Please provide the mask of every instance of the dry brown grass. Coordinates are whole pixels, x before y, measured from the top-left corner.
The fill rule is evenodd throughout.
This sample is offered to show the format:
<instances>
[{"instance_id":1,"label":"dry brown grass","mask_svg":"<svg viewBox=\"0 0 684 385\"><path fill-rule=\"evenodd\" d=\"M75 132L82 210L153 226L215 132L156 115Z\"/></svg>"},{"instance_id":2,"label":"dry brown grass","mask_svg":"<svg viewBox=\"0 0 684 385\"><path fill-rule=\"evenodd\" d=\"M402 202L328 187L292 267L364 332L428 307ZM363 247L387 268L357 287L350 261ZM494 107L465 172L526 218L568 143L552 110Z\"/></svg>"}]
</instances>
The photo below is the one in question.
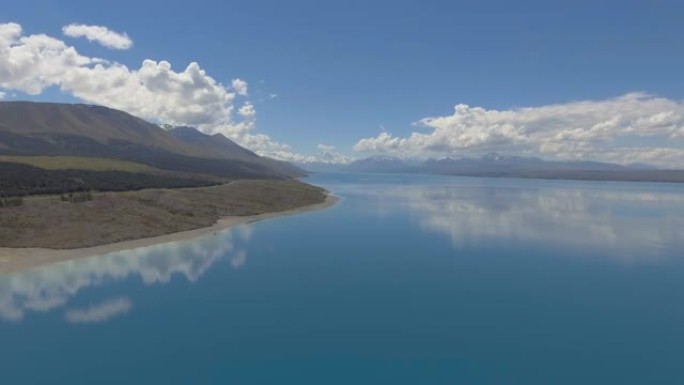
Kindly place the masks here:
<instances>
[{"instance_id":1,"label":"dry brown grass","mask_svg":"<svg viewBox=\"0 0 684 385\"><path fill-rule=\"evenodd\" d=\"M296 181L253 180L249 181L237 181L219 186L183 189L154 189L131 192L96 194L92 201L77 203L62 202L58 197L27 200L22 207L0 208L0 247L34 247L58 249L87 247L124 241L151 237L210 226L222 217L254 215L288 210L323 202L326 194L323 189Z\"/></svg>"}]
</instances>

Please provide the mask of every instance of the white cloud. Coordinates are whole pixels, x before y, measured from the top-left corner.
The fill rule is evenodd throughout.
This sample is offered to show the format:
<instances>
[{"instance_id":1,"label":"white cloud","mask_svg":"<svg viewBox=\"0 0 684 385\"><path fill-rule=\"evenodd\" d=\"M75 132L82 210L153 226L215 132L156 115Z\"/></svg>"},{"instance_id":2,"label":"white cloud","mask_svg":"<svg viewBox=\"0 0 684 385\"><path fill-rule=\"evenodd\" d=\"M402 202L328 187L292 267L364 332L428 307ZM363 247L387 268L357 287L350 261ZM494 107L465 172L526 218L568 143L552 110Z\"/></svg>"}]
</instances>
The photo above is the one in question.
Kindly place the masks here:
<instances>
[{"instance_id":1,"label":"white cloud","mask_svg":"<svg viewBox=\"0 0 684 385\"><path fill-rule=\"evenodd\" d=\"M107 48L123 50L131 48L133 44L133 42L125 32L123 34L112 31L105 27L101 26L77 24L70 24L62 28L64 35L75 38L84 37L90 41L96 42Z\"/></svg>"},{"instance_id":2,"label":"white cloud","mask_svg":"<svg viewBox=\"0 0 684 385\"><path fill-rule=\"evenodd\" d=\"M121 297L121 298L111 299L84 309L73 309L65 312L65 318L67 322L74 323L94 323L103 322L119 315L122 315L128 312L132 308L132 303L130 299Z\"/></svg>"},{"instance_id":3,"label":"white cloud","mask_svg":"<svg viewBox=\"0 0 684 385\"><path fill-rule=\"evenodd\" d=\"M195 126L206 133L221 133L241 144L259 153L288 150L288 146L275 141L265 134L256 133L256 110L251 103L246 103L234 112L234 103L237 96L247 95L248 83L242 79L233 79L228 87L211 77L195 61L181 71L176 71L168 61L144 60L140 68L133 70L120 63L82 55L73 47L60 40L43 34L25 36L20 25L15 23L0 24L0 90L17 90L34 96L53 86L84 101L126 111L142 118L173 125L186 125Z\"/></svg>"},{"instance_id":4,"label":"white cloud","mask_svg":"<svg viewBox=\"0 0 684 385\"><path fill-rule=\"evenodd\" d=\"M240 79L233 79L232 82L232 87L238 95L245 96L248 94L248 84L247 82Z\"/></svg>"},{"instance_id":5,"label":"white cloud","mask_svg":"<svg viewBox=\"0 0 684 385\"><path fill-rule=\"evenodd\" d=\"M684 161L683 139L684 135L684 103L643 93L633 93L607 100L574 102L537 107L520 108L498 111L458 104L453 115L421 119L417 125L427 128L428 132L413 132L409 137L398 137L384 131L375 137L363 139L355 144L354 149L358 151L405 154L420 156L478 153L493 151L518 153L564 159L581 159L606 160L624 163L648 161L662 166L681 166Z\"/></svg>"},{"instance_id":6,"label":"white cloud","mask_svg":"<svg viewBox=\"0 0 684 385\"><path fill-rule=\"evenodd\" d=\"M46 88L54 86L85 101L120 109L142 117L177 124L198 125L230 121L234 94L207 74L197 63L190 63L183 72L175 72L168 61L144 60L140 68L134 71L119 63L80 55L74 47L67 46L63 41L44 35L23 35L20 26L16 24L0 24L0 88L17 90L33 95L41 94Z\"/></svg>"},{"instance_id":7,"label":"white cloud","mask_svg":"<svg viewBox=\"0 0 684 385\"><path fill-rule=\"evenodd\" d=\"M317 147L320 151L325 152L331 152L335 150L336 148L335 146L331 145L322 144L318 144Z\"/></svg>"},{"instance_id":8,"label":"white cloud","mask_svg":"<svg viewBox=\"0 0 684 385\"><path fill-rule=\"evenodd\" d=\"M20 25L16 23L5 23L0 25L0 43L2 46L7 45L14 41L16 37L20 35L22 31L22 29Z\"/></svg>"},{"instance_id":9,"label":"white cloud","mask_svg":"<svg viewBox=\"0 0 684 385\"><path fill-rule=\"evenodd\" d=\"M350 163L353 159L336 151L335 150L335 146L320 144L317 147L320 153L314 156L310 155L304 155L292 152L289 147L285 145L281 145L281 149L274 146L270 151L265 151L261 154L275 159L303 164L336 164L340 165Z\"/></svg>"},{"instance_id":10,"label":"white cloud","mask_svg":"<svg viewBox=\"0 0 684 385\"><path fill-rule=\"evenodd\" d=\"M288 148L280 150L276 149L271 150L263 151L258 154L269 157L275 159L289 162L302 163L309 163L316 162L316 157L309 155L304 155L290 151L288 146Z\"/></svg>"},{"instance_id":11,"label":"white cloud","mask_svg":"<svg viewBox=\"0 0 684 385\"><path fill-rule=\"evenodd\" d=\"M256 111L254 107L251 103L247 102L238 110L238 114L244 118L247 119L255 119L256 115Z\"/></svg>"},{"instance_id":12,"label":"white cloud","mask_svg":"<svg viewBox=\"0 0 684 385\"><path fill-rule=\"evenodd\" d=\"M298 154L292 153L291 147L287 144L281 143L274 140L268 136L263 134L244 134L241 139L249 148L255 148L257 153L264 156L270 156L276 159L285 160L289 156L283 154L292 154L292 156L299 156ZM285 158L277 156L275 155L281 153Z\"/></svg>"},{"instance_id":13,"label":"white cloud","mask_svg":"<svg viewBox=\"0 0 684 385\"><path fill-rule=\"evenodd\" d=\"M6 97L6 93L4 92L0 92L0 100L2 100Z\"/></svg>"}]
</instances>

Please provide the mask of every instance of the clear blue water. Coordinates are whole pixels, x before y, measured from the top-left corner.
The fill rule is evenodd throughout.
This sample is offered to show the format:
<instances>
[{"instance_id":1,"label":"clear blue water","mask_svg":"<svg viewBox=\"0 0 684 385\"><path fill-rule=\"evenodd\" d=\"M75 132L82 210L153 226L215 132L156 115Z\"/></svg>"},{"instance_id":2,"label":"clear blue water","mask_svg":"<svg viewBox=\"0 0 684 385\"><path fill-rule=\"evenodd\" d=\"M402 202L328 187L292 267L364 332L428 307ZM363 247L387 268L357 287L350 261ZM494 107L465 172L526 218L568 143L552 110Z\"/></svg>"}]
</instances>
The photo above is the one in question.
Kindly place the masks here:
<instances>
[{"instance_id":1,"label":"clear blue water","mask_svg":"<svg viewBox=\"0 0 684 385\"><path fill-rule=\"evenodd\" d=\"M0 384L496 384L684 384L684 186L675 185L464 178L431 176L330 174L311 177L311 182L325 186L343 199L331 209L260 222L188 242L163 245L59 264L0 278Z\"/></svg>"}]
</instances>

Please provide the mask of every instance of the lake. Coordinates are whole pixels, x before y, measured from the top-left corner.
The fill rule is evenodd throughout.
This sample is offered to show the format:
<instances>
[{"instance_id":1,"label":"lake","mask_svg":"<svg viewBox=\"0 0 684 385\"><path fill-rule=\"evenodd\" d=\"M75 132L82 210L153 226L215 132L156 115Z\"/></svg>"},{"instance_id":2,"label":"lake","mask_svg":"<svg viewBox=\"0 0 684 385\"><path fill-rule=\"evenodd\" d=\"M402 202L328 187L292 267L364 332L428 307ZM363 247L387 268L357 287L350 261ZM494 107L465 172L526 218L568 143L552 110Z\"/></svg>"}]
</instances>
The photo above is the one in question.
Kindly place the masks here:
<instances>
[{"instance_id":1,"label":"lake","mask_svg":"<svg viewBox=\"0 0 684 385\"><path fill-rule=\"evenodd\" d=\"M524 180L408 175L319 174L308 179L342 198L330 209L258 222L186 242L165 244L44 267L0 278L0 383L7 384L608 384L684 383L684 186L663 184Z\"/></svg>"}]
</instances>

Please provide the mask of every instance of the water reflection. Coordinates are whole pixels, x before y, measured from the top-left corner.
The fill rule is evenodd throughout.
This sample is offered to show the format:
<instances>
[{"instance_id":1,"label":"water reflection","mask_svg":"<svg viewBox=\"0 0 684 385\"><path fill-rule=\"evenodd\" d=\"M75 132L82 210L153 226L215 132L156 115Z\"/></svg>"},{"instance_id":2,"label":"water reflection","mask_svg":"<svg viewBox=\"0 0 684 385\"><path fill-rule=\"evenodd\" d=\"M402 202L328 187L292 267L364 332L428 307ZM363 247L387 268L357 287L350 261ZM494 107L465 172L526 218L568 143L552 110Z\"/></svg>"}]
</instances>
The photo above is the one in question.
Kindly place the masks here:
<instances>
[{"instance_id":1,"label":"water reflection","mask_svg":"<svg viewBox=\"0 0 684 385\"><path fill-rule=\"evenodd\" d=\"M169 282L173 275L181 275L191 282L197 281L210 267L223 258L229 258L232 266L237 269L247 261L244 246L251 236L251 227L242 227L234 229L230 229L192 241L169 243L112 253L104 256L64 262L8 276L0 276L0 319L16 321L22 320L27 312L45 312L64 307L74 296L85 288L98 286L138 276L145 285L162 284ZM130 310L132 303L129 298L115 298L84 309L71 309L66 311L65 318L68 322L81 323L101 322Z\"/></svg>"},{"instance_id":2,"label":"water reflection","mask_svg":"<svg viewBox=\"0 0 684 385\"><path fill-rule=\"evenodd\" d=\"M127 313L132 308L132 302L129 298L123 297L105 300L95 305L92 305L84 309L70 309L65 312L65 319L67 322L76 324L81 323L93 323L104 322L114 317Z\"/></svg>"},{"instance_id":3,"label":"water reflection","mask_svg":"<svg viewBox=\"0 0 684 385\"><path fill-rule=\"evenodd\" d=\"M526 242L530 244L575 247L579 250L589 251L628 263L652 261L673 253L684 241L684 194L678 191L660 191L620 190L620 185L609 189L593 188L543 187L535 186L533 181L523 181L519 186L431 185L364 185L362 194L377 198L366 204L374 206L379 217L385 217L401 206L407 210L420 229L448 236L455 247L466 247L472 245L484 245L488 242Z\"/></svg>"}]
</instances>

